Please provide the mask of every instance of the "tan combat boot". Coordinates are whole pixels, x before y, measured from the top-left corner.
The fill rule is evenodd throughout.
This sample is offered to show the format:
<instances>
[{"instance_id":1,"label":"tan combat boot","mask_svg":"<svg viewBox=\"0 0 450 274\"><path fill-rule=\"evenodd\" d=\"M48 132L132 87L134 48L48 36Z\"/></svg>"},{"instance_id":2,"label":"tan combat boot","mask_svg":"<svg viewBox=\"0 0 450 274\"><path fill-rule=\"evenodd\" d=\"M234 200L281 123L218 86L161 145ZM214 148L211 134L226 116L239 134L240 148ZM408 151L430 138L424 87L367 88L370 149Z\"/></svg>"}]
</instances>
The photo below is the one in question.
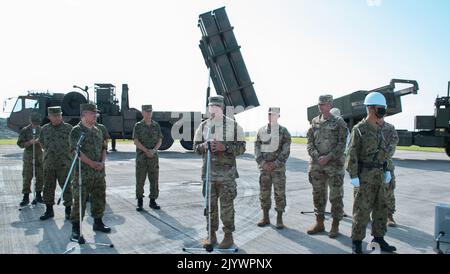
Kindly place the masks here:
<instances>
[{"instance_id":1,"label":"tan combat boot","mask_svg":"<svg viewBox=\"0 0 450 274\"><path fill-rule=\"evenodd\" d=\"M233 244L233 237L231 232L227 233L226 232L222 241L219 245L218 248L221 249L226 249L230 248Z\"/></svg>"},{"instance_id":2,"label":"tan combat boot","mask_svg":"<svg viewBox=\"0 0 450 274\"><path fill-rule=\"evenodd\" d=\"M269 214L269 210L265 210L264 208L263 213L263 217L257 224L257 226L262 227L266 226L266 225L270 224Z\"/></svg>"},{"instance_id":3,"label":"tan combat boot","mask_svg":"<svg viewBox=\"0 0 450 274\"><path fill-rule=\"evenodd\" d=\"M339 234L339 220L337 218L333 218L332 225L331 231L330 229L328 236L331 238L334 238L338 236Z\"/></svg>"},{"instance_id":4,"label":"tan combat boot","mask_svg":"<svg viewBox=\"0 0 450 274\"><path fill-rule=\"evenodd\" d=\"M316 221L315 225L314 225L307 230L307 234L311 234L310 235L325 231L324 222L324 215L316 215Z\"/></svg>"},{"instance_id":5,"label":"tan combat boot","mask_svg":"<svg viewBox=\"0 0 450 274\"><path fill-rule=\"evenodd\" d=\"M282 218L283 213L282 211L278 211L277 218L276 228L279 229L283 229L284 227L283 221Z\"/></svg>"},{"instance_id":6,"label":"tan combat boot","mask_svg":"<svg viewBox=\"0 0 450 274\"><path fill-rule=\"evenodd\" d=\"M388 217L387 224L389 227L396 227L396 223L394 219L393 220L393 215L392 213L388 213Z\"/></svg>"},{"instance_id":7,"label":"tan combat boot","mask_svg":"<svg viewBox=\"0 0 450 274\"><path fill-rule=\"evenodd\" d=\"M217 239L215 231L212 231L211 234L211 243L209 242L209 238L207 237L202 241L203 247L206 248L209 244L213 245L217 244Z\"/></svg>"}]
</instances>

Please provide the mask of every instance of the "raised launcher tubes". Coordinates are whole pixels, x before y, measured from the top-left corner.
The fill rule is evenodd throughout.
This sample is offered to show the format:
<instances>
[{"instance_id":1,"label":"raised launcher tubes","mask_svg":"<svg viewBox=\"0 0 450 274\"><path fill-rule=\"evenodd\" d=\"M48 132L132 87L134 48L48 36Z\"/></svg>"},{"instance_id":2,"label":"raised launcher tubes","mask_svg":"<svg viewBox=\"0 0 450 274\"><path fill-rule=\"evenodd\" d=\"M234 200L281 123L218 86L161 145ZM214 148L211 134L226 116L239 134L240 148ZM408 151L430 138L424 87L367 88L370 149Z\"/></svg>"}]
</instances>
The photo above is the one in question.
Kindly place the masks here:
<instances>
[{"instance_id":1,"label":"raised launcher tubes","mask_svg":"<svg viewBox=\"0 0 450 274\"><path fill-rule=\"evenodd\" d=\"M254 88L245 64L238 44L234 34L224 7L212 11L204 13L199 16L198 25L202 34L202 38L199 45L207 67L210 69L210 75L217 94L224 96L226 106L231 106L235 107L235 114L242 112L251 108L259 106L259 102L256 95Z\"/></svg>"}]
</instances>

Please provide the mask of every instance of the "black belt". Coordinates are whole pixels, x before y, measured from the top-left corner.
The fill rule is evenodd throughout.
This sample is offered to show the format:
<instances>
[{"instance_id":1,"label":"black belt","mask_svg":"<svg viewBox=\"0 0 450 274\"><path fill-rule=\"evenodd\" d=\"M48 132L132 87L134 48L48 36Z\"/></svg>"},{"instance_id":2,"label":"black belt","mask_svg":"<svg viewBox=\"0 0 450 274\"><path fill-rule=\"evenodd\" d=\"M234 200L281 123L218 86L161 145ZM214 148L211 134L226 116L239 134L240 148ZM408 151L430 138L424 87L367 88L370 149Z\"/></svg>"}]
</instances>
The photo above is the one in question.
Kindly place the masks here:
<instances>
[{"instance_id":1,"label":"black belt","mask_svg":"<svg viewBox=\"0 0 450 274\"><path fill-rule=\"evenodd\" d=\"M358 164L360 168L371 169L381 169L386 170L387 168L387 162L381 163L376 163L362 162L358 162Z\"/></svg>"}]
</instances>

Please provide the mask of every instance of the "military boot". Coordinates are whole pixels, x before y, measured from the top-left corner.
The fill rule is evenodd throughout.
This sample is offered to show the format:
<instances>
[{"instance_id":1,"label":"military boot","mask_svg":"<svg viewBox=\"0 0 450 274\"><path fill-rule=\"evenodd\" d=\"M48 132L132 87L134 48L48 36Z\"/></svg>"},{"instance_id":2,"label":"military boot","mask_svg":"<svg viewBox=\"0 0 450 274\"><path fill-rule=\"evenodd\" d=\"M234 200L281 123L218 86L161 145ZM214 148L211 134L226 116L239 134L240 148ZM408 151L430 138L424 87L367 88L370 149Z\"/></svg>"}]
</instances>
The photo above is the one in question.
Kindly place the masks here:
<instances>
[{"instance_id":1,"label":"military boot","mask_svg":"<svg viewBox=\"0 0 450 274\"><path fill-rule=\"evenodd\" d=\"M372 241L378 243L380 246L381 251L385 252L389 252L391 253L395 251L396 251L396 247L389 245L384 239L384 237L374 237Z\"/></svg>"},{"instance_id":2,"label":"military boot","mask_svg":"<svg viewBox=\"0 0 450 274\"><path fill-rule=\"evenodd\" d=\"M315 225L314 225L307 230L307 234L308 234L312 235L320 232L324 232L325 231L324 222L324 215L316 215L316 221Z\"/></svg>"},{"instance_id":3,"label":"military boot","mask_svg":"<svg viewBox=\"0 0 450 274\"><path fill-rule=\"evenodd\" d=\"M203 244L203 248L206 248L209 244L213 245L217 244L217 240L216 233L215 231L211 231L211 242L210 242L208 237L205 238L202 243Z\"/></svg>"},{"instance_id":4,"label":"military boot","mask_svg":"<svg viewBox=\"0 0 450 274\"><path fill-rule=\"evenodd\" d=\"M143 209L143 198L138 198L136 210L138 211L142 211Z\"/></svg>"},{"instance_id":5,"label":"military boot","mask_svg":"<svg viewBox=\"0 0 450 274\"><path fill-rule=\"evenodd\" d=\"M396 227L396 223L394 219L393 220L393 215L392 213L388 213L388 217L387 224L389 227Z\"/></svg>"},{"instance_id":6,"label":"military boot","mask_svg":"<svg viewBox=\"0 0 450 274\"><path fill-rule=\"evenodd\" d=\"M73 222L72 225L72 232L70 240L73 241L78 241L80 237L80 223L78 222Z\"/></svg>"},{"instance_id":7,"label":"military boot","mask_svg":"<svg viewBox=\"0 0 450 274\"><path fill-rule=\"evenodd\" d=\"M352 243L352 254L363 254L362 249L362 240L353 240Z\"/></svg>"},{"instance_id":8,"label":"military boot","mask_svg":"<svg viewBox=\"0 0 450 274\"><path fill-rule=\"evenodd\" d=\"M66 206L65 209L65 220L70 220L71 216L71 206Z\"/></svg>"},{"instance_id":9,"label":"military boot","mask_svg":"<svg viewBox=\"0 0 450 274\"><path fill-rule=\"evenodd\" d=\"M54 216L53 205L49 204L46 205L46 210L43 215L40 216L40 220L45 220L51 218L55 217Z\"/></svg>"},{"instance_id":10,"label":"military boot","mask_svg":"<svg viewBox=\"0 0 450 274\"><path fill-rule=\"evenodd\" d=\"M276 228L279 229L283 229L284 227L283 221L282 218L283 213L282 211L278 211L277 214L277 219Z\"/></svg>"},{"instance_id":11,"label":"military boot","mask_svg":"<svg viewBox=\"0 0 450 274\"><path fill-rule=\"evenodd\" d=\"M25 194L24 193L23 198L19 205L21 206L19 207L23 207L29 204L29 194L27 194L29 193Z\"/></svg>"},{"instance_id":12,"label":"military boot","mask_svg":"<svg viewBox=\"0 0 450 274\"><path fill-rule=\"evenodd\" d=\"M43 203L43 200L41 192L36 192L36 197L35 201L38 203Z\"/></svg>"},{"instance_id":13,"label":"military boot","mask_svg":"<svg viewBox=\"0 0 450 274\"><path fill-rule=\"evenodd\" d=\"M226 249L230 248L233 244L233 237L231 232L228 232L227 234L226 232L222 241L219 245L218 248L221 249Z\"/></svg>"},{"instance_id":14,"label":"military boot","mask_svg":"<svg viewBox=\"0 0 450 274\"><path fill-rule=\"evenodd\" d=\"M102 218L96 218L94 219L93 230L96 231L100 231L105 233L109 233L111 232L111 228L107 226L102 222Z\"/></svg>"},{"instance_id":15,"label":"military boot","mask_svg":"<svg viewBox=\"0 0 450 274\"><path fill-rule=\"evenodd\" d=\"M156 209L160 209L160 206L156 203L155 199L150 199L150 203L149 204L150 208Z\"/></svg>"},{"instance_id":16,"label":"military boot","mask_svg":"<svg viewBox=\"0 0 450 274\"><path fill-rule=\"evenodd\" d=\"M263 217L257 224L257 226L262 227L266 226L266 225L270 224L269 214L269 210L263 209Z\"/></svg>"},{"instance_id":17,"label":"military boot","mask_svg":"<svg viewBox=\"0 0 450 274\"><path fill-rule=\"evenodd\" d=\"M331 229L330 230L328 235L330 238L334 238L338 236L339 234L339 219L335 218L333 218L332 225Z\"/></svg>"}]
</instances>

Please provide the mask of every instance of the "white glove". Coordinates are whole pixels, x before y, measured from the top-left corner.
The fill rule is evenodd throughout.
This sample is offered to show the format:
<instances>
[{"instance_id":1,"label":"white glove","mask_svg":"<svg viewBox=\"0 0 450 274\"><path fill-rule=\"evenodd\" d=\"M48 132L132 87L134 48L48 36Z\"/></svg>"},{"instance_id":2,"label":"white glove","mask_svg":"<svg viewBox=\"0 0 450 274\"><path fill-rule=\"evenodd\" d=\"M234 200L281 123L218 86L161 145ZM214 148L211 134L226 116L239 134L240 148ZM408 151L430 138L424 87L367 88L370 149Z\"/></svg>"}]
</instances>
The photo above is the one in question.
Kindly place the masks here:
<instances>
[{"instance_id":1,"label":"white glove","mask_svg":"<svg viewBox=\"0 0 450 274\"><path fill-rule=\"evenodd\" d=\"M385 182L386 184L390 184L390 183L392 179L391 173L390 171L386 171L385 174Z\"/></svg>"},{"instance_id":2,"label":"white glove","mask_svg":"<svg viewBox=\"0 0 450 274\"><path fill-rule=\"evenodd\" d=\"M354 178L351 179L351 184L356 187L359 187L360 185L360 181L358 177Z\"/></svg>"}]
</instances>

